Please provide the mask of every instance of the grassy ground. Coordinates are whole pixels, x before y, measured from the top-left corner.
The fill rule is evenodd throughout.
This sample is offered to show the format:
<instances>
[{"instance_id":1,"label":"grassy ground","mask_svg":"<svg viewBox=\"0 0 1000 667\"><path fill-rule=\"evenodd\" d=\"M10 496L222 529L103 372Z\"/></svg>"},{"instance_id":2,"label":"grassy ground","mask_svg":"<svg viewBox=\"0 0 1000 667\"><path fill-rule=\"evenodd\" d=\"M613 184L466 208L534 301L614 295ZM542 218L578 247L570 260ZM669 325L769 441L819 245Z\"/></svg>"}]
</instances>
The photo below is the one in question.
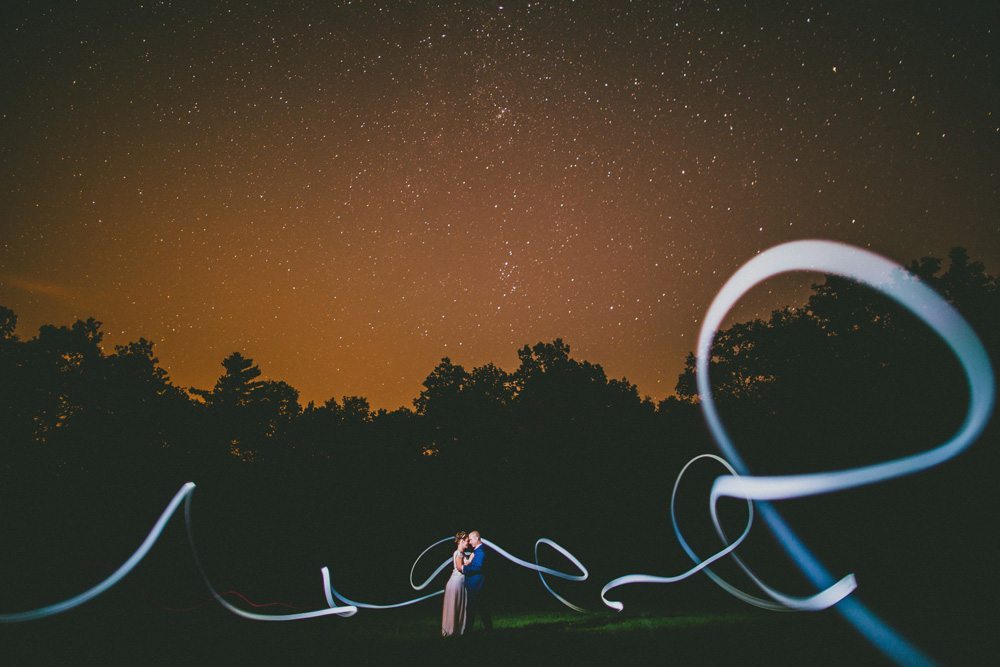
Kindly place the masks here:
<instances>
[{"instance_id":1,"label":"grassy ground","mask_svg":"<svg viewBox=\"0 0 1000 667\"><path fill-rule=\"evenodd\" d=\"M564 612L525 612L514 614L497 614L494 623L494 634L516 640L535 634L543 634L547 636L598 635L618 636L631 635L648 637L672 631L709 626L724 626L754 622L749 616L732 614L669 616L646 614L623 616L606 613L580 613L568 611ZM378 623L359 627L362 635L404 642L422 642L438 634L440 626L439 620L426 614L416 617L411 614L406 616L400 615L394 621L387 618ZM482 629L477 622L475 637L485 638Z\"/></svg>"},{"instance_id":2,"label":"grassy ground","mask_svg":"<svg viewBox=\"0 0 1000 667\"><path fill-rule=\"evenodd\" d=\"M67 614L35 622L0 626L0 665L327 665L457 665L473 658L477 665L654 665L848 665L852 666L888 664L833 611L814 613L774 613L733 604L718 612L672 612L661 606L629 604L621 614L609 611L578 613L554 605L533 610L502 606L495 611L493 633L477 631L460 638L441 639L439 598L399 610L363 610L351 618L328 617L288 623L253 622L234 616L210 599L184 612L166 610L160 600L141 598L142 585L117 589ZM996 617L970 610L966 617L949 616L944 628L939 620L903 628L911 639L943 664L986 665L1000 650ZM266 612L287 613L290 609L273 609Z\"/></svg>"},{"instance_id":3,"label":"grassy ground","mask_svg":"<svg viewBox=\"0 0 1000 667\"><path fill-rule=\"evenodd\" d=\"M328 618L292 623L256 623L236 618L216 606L185 614L135 613L104 604L37 623L1 628L0 637L10 664L194 664L233 665L338 664L459 664L473 657L478 664L564 664L799 665L881 664L880 657L831 614L779 614L761 613L674 615L659 613L588 613L536 611L496 613L493 633L476 632L461 638L442 640L436 606L424 605L396 611L364 611L351 619Z\"/></svg>"}]
</instances>

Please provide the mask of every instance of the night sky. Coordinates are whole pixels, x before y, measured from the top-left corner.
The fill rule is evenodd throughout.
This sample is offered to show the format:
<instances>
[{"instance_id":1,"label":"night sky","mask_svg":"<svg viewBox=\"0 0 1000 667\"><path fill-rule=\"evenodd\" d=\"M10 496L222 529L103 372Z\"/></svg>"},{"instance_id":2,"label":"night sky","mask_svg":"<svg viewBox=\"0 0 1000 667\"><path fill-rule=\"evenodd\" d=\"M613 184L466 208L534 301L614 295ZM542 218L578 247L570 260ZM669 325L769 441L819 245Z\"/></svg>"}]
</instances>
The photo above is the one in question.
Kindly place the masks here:
<instances>
[{"instance_id":1,"label":"night sky","mask_svg":"<svg viewBox=\"0 0 1000 667\"><path fill-rule=\"evenodd\" d=\"M469 368L491 361L514 371L517 347L562 336L577 357L597 363L657 399L670 395L708 303L727 277L755 253L786 240L820 237L867 247L903 263L962 244L993 273L1000 269L1000 134L999 3L826 2L722 3L592 2L283 2L252 10L236 2L2 3L0 20L0 302L19 314L19 336L32 337L40 325L93 316L106 324L105 348L146 336L176 384L211 388L227 353L239 350L260 364L266 377L286 380L311 401L347 394L366 395L375 407L407 406L442 355ZM744 318L803 301L813 276L800 275L757 290L737 315Z\"/></svg>"}]
</instances>

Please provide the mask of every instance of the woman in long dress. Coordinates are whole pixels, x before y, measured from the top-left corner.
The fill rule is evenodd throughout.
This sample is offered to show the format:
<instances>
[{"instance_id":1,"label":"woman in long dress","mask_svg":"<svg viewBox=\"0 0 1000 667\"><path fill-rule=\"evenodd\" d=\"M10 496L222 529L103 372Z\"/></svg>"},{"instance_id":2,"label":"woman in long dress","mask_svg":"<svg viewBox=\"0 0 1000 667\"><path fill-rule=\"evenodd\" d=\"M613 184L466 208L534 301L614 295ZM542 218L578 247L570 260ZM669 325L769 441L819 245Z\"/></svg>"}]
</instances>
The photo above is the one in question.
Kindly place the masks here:
<instances>
[{"instance_id":1,"label":"woman in long dress","mask_svg":"<svg viewBox=\"0 0 1000 667\"><path fill-rule=\"evenodd\" d=\"M453 553L453 570L445 588L442 615L442 636L446 637L464 634L465 629L467 596L463 570L468 561L463 553L468 545L468 537L464 531L456 534L455 541L456 549Z\"/></svg>"}]
</instances>

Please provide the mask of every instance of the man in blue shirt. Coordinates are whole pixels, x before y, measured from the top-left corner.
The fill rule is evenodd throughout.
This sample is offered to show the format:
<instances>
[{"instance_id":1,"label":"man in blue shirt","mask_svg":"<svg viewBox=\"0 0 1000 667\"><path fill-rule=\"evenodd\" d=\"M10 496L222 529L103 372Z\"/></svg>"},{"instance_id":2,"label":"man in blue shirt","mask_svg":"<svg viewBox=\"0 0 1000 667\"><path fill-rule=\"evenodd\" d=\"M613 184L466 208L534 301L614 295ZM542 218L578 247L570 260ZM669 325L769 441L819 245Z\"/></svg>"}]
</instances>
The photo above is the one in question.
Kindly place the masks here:
<instances>
[{"instance_id":1,"label":"man in blue shirt","mask_svg":"<svg viewBox=\"0 0 1000 667\"><path fill-rule=\"evenodd\" d=\"M488 597L484 593L484 566L486 559L486 547L482 544L480 534L476 529L469 533L470 545L473 549L473 556L471 562L464 567L465 581L467 592L467 615L466 632L471 631L477 614L481 617L484 628L488 631L492 631L492 617Z\"/></svg>"}]
</instances>

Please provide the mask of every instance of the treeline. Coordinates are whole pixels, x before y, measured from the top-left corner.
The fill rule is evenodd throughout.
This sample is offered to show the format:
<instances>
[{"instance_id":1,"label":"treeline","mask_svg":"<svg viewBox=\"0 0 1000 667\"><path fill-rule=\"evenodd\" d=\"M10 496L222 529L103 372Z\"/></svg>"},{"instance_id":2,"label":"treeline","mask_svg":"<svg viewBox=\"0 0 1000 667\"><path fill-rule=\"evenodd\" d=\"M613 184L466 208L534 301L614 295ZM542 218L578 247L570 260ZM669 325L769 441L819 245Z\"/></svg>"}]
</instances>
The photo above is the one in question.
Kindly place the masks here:
<instances>
[{"instance_id":1,"label":"treeline","mask_svg":"<svg viewBox=\"0 0 1000 667\"><path fill-rule=\"evenodd\" d=\"M59 478L118 469L127 474L153 474L164 465L185 468L203 478L231 466L290 467L335 464L341 469L364 468L375 463L381 471L397 466L441 465L458 469L473 465L488 465L491 470L529 463L572 462L596 445L610 459L622 442L659 431L657 421L679 405L677 400L655 404L626 379L608 378L600 365L572 358L569 345L559 339L519 349L520 367L510 373L491 363L469 370L445 357L429 374L411 409L373 410L365 396L349 396L301 406L298 391L284 381L262 379L261 369L239 351L222 360L223 371L212 389L178 388L155 358L153 342L143 339L103 352L101 323L92 318L65 326L43 325L36 337L21 341L15 334L16 314L0 306L0 372L3 378L1 404L6 471L44 470Z\"/></svg>"},{"instance_id":2,"label":"treeline","mask_svg":"<svg viewBox=\"0 0 1000 667\"><path fill-rule=\"evenodd\" d=\"M569 346L560 339L519 349L520 367L511 374L490 363L469 371L445 357L428 375L412 409L372 410L366 397L349 396L301 406L298 391L284 381L261 379L261 369L238 351L222 360L223 372L212 389L176 387L154 355L153 343L145 339L115 346L113 354L102 351L102 324L92 318L66 326L43 325L33 339L21 340L14 334L16 314L0 305L0 363L5 460L9 470L20 457L49 468L57 476L91 472L110 466L142 465L147 456L185 461L201 471L227 465L283 466L322 461L357 464L366 457L377 457L380 465L438 460L466 463L483 456L494 463L512 460L524 453L517 443L530 436L556 449L571 442L631 433L636 426L655 418L658 408L625 379L609 379L600 365L571 358Z\"/></svg>"},{"instance_id":3,"label":"treeline","mask_svg":"<svg viewBox=\"0 0 1000 667\"><path fill-rule=\"evenodd\" d=\"M223 372L211 390L175 386L154 355L154 344L144 338L103 352L101 323L92 318L65 326L43 325L33 339L21 340L15 333L16 313L0 305L0 419L8 467L18 455L48 462L55 474L138 461L153 451L213 469L231 462L255 465L377 456L381 462L453 461L464 465L479 459L501 466L521 458L569 458L598 443L605 458L613 458L610 441L628 441L650 432L666 435L692 416L691 406L697 403L694 355L689 355L674 396L655 404L626 379L609 378L600 365L572 358L570 347L560 339L519 349L519 366L511 373L491 363L469 370L445 357L428 375L412 409L373 410L364 396L348 396L302 407L297 390L280 380L264 380L253 360L236 351L222 361ZM843 430L846 414L866 429L883 414L893 413L893 427L911 425L905 406L933 402L942 411L964 406L963 386L956 364L931 365L945 348L921 325L887 298L843 279L828 276L804 305L775 311L769 319L736 324L718 334L713 352L713 382L719 401L742 419L799 421L808 412L809 428L828 441ZM970 321L994 356L998 348L998 281L958 247L950 253L948 270L942 272L942 260L927 257L912 263L910 270L939 291ZM814 456L819 448L810 446L804 454Z\"/></svg>"}]
</instances>

